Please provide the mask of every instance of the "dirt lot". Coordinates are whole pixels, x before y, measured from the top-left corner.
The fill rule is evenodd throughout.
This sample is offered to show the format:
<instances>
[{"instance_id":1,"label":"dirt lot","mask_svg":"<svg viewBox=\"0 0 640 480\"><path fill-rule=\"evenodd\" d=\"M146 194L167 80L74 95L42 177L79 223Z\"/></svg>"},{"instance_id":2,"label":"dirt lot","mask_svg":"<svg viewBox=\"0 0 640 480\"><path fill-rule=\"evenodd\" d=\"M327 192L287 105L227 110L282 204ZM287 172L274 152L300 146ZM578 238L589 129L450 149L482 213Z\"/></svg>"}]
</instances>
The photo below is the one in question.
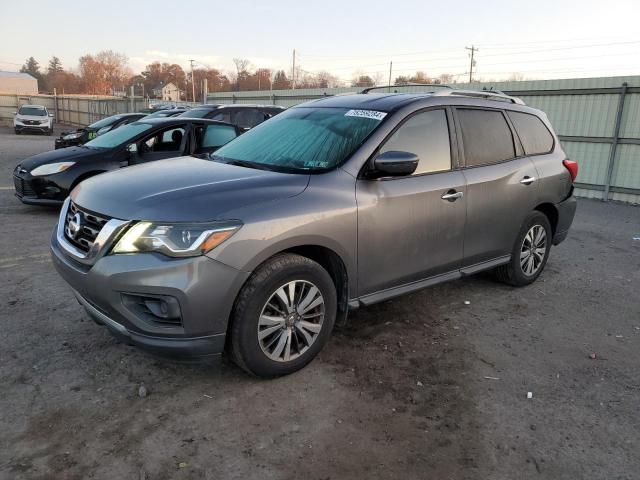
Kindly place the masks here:
<instances>
[{"instance_id":1,"label":"dirt lot","mask_svg":"<svg viewBox=\"0 0 640 480\"><path fill-rule=\"evenodd\" d=\"M89 321L48 260L48 240L57 215L56 210L24 206L13 196L11 170L23 157L53 148L53 137L16 135L0 128L0 279L2 292L0 318L0 478L241 479L510 479L519 478L574 479L631 479L640 477L640 240L640 208L582 200L568 241L553 249L548 266L538 282L525 289L508 288L483 275L437 287L357 312L334 336L319 358L304 370L283 379L264 381L250 378L225 360L212 365L177 363L155 357L116 342L104 329ZM137 395L141 384L149 391L145 398Z\"/></svg>"}]
</instances>

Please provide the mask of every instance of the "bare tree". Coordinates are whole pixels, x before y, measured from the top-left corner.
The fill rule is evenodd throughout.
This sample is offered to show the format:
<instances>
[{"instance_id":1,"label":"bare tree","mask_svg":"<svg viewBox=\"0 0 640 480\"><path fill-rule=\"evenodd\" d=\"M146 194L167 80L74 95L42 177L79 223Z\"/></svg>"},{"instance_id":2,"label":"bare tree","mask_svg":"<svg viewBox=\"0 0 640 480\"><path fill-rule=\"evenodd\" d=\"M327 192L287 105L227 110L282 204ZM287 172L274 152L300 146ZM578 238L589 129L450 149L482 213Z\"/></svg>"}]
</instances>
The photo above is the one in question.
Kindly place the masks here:
<instances>
[{"instance_id":1,"label":"bare tree","mask_svg":"<svg viewBox=\"0 0 640 480\"><path fill-rule=\"evenodd\" d=\"M236 71L237 79L236 77L237 87L237 91L240 91L240 85L242 79L248 76L248 70L251 64L251 63L248 59L240 58L233 58L233 61L236 67Z\"/></svg>"}]
</instances>

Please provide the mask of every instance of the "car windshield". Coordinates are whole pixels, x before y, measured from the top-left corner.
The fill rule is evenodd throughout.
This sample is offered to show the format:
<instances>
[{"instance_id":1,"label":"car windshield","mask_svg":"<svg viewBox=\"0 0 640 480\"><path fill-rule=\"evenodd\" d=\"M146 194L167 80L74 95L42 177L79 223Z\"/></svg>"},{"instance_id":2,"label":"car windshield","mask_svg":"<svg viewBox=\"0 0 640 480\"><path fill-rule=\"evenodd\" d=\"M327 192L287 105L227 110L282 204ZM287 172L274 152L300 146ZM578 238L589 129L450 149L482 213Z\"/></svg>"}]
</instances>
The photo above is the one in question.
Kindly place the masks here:
<instances>
[{"instance_id":1,"label":"car windshield","mask_svg":"<svg viewBox=\"0 0 640 480\"><path fill-rule=\"evenodd\" d=\"M180 117L197 118L203 118L212 111L211 109L207 108L195 108L184 112L179 115Z\"/></svg>"},{"instance_id":2,"label":"car windshield","mask_svg":"<svg viewBox=\"0 0 640 480\"><path fill-rule=\"evenodd\" d=\"M89 148L112 148L128 142L141 133L152 128L152 124L135 122L118 128L99 136L83 145Z\"/></svg>"},{"instance_id":3,"label":"car windshield","mask_svg":"<svg viewBox=\"0 0 640 480\"><path fill-rule=\"evenodd\" d=\"M212 159L216 161L285 172L310 172L325 171L341 164L350 156L379 125L386 114L367 110L353 110L342 108L297 107L286 111L250 130L217 151Z\"/></svg>"},{"instance_id":4,"label":"car windshield","mask_svg":"<svg viewBox=\"0 0 640 480\"><path fill-rule=\"evenodd\" d=\"M19 109L19 114L21 115L32 116L46 116L47 114L45 109L41 107L28 107L24 106Z\"/></svg>"},{"instance_id":5,"label":"car windshield","mask_svg":"<svg viewBox=\"0 0 640 480\"><path fill-rule=\"evenodd\" d=\"M88 126L90 127L87 128L98 129L110 125L122 118L122 117L118 115L114 115L100 120Z\"/></svg>"}]
</instances>

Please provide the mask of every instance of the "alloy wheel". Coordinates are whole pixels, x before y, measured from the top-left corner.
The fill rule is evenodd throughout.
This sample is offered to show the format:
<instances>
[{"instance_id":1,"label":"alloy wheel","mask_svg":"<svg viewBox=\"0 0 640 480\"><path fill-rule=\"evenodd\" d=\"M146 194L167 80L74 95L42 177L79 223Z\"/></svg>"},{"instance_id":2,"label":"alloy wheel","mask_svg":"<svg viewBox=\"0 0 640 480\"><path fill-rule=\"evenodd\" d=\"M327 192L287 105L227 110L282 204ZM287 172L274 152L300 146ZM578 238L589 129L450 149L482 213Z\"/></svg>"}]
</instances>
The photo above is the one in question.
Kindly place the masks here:
<instances>
[{"instance_id":1,"label":"alloy wheel","mask_svg":"<svg viewBox=\"0 0 640 480\"><path fill-rule=\"evenodd\" d=\"M520 265L523 272L526 276L531 276L538 272L544 260L547 248L547 237L545 229L543 226L536 224L531 227L525 236L521 247L520 258Z\"/></svg>"},{"instance_id":2,"label":"alloy wheel","mask_svg":"<svg viewBox=\"0 0 640 480\"><path fill-rule=\"evenodd\" d=\"M325 315L325 303L321 292L313 283L303 280L293 280L279 287L269 298L262 309L258 323L258 336L260 347L267 357L274 361L281 362L286 362L296 359L305 353L316 340L321 331Z\"/></svg>"}]
</instances>

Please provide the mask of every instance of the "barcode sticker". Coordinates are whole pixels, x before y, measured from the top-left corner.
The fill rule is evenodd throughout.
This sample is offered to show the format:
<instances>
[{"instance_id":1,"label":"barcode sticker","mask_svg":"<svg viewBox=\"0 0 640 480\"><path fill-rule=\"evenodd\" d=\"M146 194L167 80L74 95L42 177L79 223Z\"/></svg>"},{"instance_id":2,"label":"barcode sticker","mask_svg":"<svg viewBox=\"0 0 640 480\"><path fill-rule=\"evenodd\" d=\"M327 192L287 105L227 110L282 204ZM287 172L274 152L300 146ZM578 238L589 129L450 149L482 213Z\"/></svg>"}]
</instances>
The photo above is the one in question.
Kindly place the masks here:
<instances>
[{"instance_id":1,"label":"barcode sticker","mask_svg":"<svg viewBox=\"0 0 640 480\"><path fill-rule=\"evenodd\" d=\"M346 116L368 118L380 121L386 116L385 112L376 111L368 110L350 110L344 114Z\"/></svg>"}]
</instances>

